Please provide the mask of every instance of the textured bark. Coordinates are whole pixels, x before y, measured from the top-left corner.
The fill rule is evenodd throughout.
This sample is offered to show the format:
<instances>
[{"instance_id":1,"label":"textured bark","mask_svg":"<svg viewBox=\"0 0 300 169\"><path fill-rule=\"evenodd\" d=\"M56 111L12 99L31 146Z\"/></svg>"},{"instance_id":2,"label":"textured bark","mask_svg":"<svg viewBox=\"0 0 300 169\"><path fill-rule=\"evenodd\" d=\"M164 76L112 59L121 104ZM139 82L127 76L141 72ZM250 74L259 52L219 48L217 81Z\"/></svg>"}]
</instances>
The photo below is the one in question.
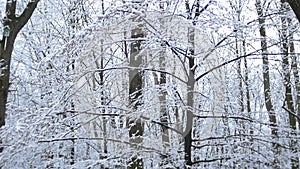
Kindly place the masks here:
<instances>
[{"instance_id":1,"label":"textured bark","mask_svg":"<svg viewBox=\"0 0 300 169\"><path fill-rule=\"evenodd\" d=\"M300 0L285 0L288 2L296 16L299 22L300 22Z\"/></svg>"},{"instance_id":2,"label":"textured bark","mask_svg":"<svg viewBox=\"0 0 300 169\"><path fill-rule=\"evenodd\" d=\"M187 104L186 119L184 135L184 143L185 161L187 166L190 167L192 166L192 152L191 154L192 148L192 138L193 118L194 97L194 95L195 77L195 60L194 56L195 44L194 37L195 39L195 29L193 28L189 28L188 31L188 42L189 48L188 64L189 64L188 68L189 72L188 72L187 93Z\"/></svg>"},{"instance_id":3,"label":"textured bark","mask_svg":"<svg viewBox=\"0 0 300 169\"><path fill-rule=\"evenodd\" d=\"M5 117L7 100L8 98L9 88L10 72L11 58L14 46L15 40L17 36L20 31L25 25L32 15L39 1L39 0L29 2L24 10L21 15L17 17L16 14L16 6L17 2L16 0L12 0L12 1L6 3L6 15L4 19L3 20L3 26L6 27L8 26L10 29L10 33L8 37L4 36L3 34L2 39L0 42L0 68L1 72L0 77L0 128L5 125ZM2 152L2 148L1 146L0 151L1 152Z\"/></svg>"},{"instance_id":4,"label":"textured bark","mask_svg":"<svg viewBox=\"0 0 300 169\"><path fill-rule=\"evenodd\" d=\"M250 113L251 111L251 102L249 86L249 76L248 63L246 58L244 58L244 66L246 71L245 72L245 79L246 95L246 104L247 112ZM243 41L243 46L245 46L245 44Z\"/></svg>"},{"instance_id":5,"label":"textured bark","mask_svg":"<svg viewBox=\"0 0 300 169\"><path fill-rule=\"evenodd\" d=\"M168 117L169 117L167 109L167 99L166 101L167 96L167 92L165 88L166 86L166 73L160 73L160 77L159 84L161 86L159 95L160 105L160 119L161 123L165 125L164 127L163 125L162 128L162 138L163 144L165 147L166 149L169 145L169 134L168 130L165 126L169 126L168 125ZM159 65L161 71L165 71L166 67L166 46L165 44L161 44L162 49L161 50L160 52ZM163 12L164 10L164 3L162 0L160 3L160 8ZM162 26L166 25L165 24L163 19L162 17L160 21ZM163 26L162 29L164 29Z\"/></svg>"},{"instance_id":6,"label":"textured bark","mask_svg":"<svg viewBox=\"0 0 300 169\"><path fill-rule=\"evenodd\" d=\"M209 1L200 11L200 0L195 0L192 8L190 8L189 1L185 1L186 12L187 14L187 19L192 21L193 25L193 27L189 27L188 30L188 50L186 58L187 58L188 62L188 68L187 95L187 107L186 116L185 131L183 132L184 140L184 148L185 158L186 168L192 167L193 162L192 161L192 139L193 121L194 113L193 115L194 107L194 89L196 82L195 71L196 67L195 62L195 30L194 26L196 26L197 20L201 13L205 11L209 6L212 1Z\"/></svg>"},{"instance_id":7,"label":"textured bark","mask_svg":"<svg viewBox=\"0 0 300 169\"><path fill-rule=\"evenodd\" d=\"M101 158L107 158L108 149L107 134L108 134L107 127L107 121L109 121L105 118L107 117L103 117L102 121L103 125L103 151L105 155ZM100 64L99 66L99 62L97 58L95 58L96 66L97 64L97 69L103 69L105 68L104 61L104 51L103 47L104 41L102 38L101 43L100 51L101 53ZM104 86L105 79L104 75L104 71L102 71L99 73L100 83L99 85L101 86L102 89ZM105 99L105 95L104 90L101 90L101 104L102 106L106 106L107 104L107 100ZM102 15L105 15L104 0L101 0L101 3ZM102 109L102 113L105 114L105 109ZM105 24L103 20L103 25Z\"/></svg>"},{"instance_id":8,"label":"textured bark","mask_svg":"<svg viewBox=\"0 0 300 169\"><path fill-rule=\"evenodd\" d=\"M285 105L286 103L288 109L292 112L295 112L294 107L293 99L292 94L292 90L291 83L290 79L291 79L290 67L289 58L289 44L288 39L289 41L288 29L288 25L287 18L284 16L282 16L281 19L281 25L282 27L280 32L281 34L281 38L282 44L281 48L283 53L282 58L282 64L283 78L283 83L285 87ZM290 125L291 129L295 130L296 128L296 118L291 114L289 114ZM281 10L284 11L288 10L287 6L283 3L281 5Z\"/></svg>"},{"instance_id":9,"label":"textured bark","mask_svg":"<svg viewBox=\"0 0 300 169\"><path fill-rule=\"evenodd\" d=\"M297 121L295 116L295 111L293 99L291 79L290 67L289 58L290 57L289 50L291 44L289 42L290 38L289 31L289 24L288 17L286 17L284 13L281 16L281 32L280 30L281 36L282 46L281 46L283 54L282 57L282 63L283 79L283 83L285 87L285 101L284 105L286 105L288 110L294 114L293 114L289 113L289 123L291 131L290 133L294 138L296 134L297 125ZM291 168L294 169L298 169L299 167L299 158L296 157L292 157L291 162ZM296 155L297 144L297 140L293 139L292 139L290 143L290 147ZM289 11L289 7L285 4L283 0L281 0L281 11ZM294 74L297 73L294 68ZM294 80L297 82L297 79Z\"/></svg>"},{"instance_id":10,"label":"textured bark","mask_svg":"<svg viewBox=\"0 0 300 169\"><path fill-rule=\"evenodd\" d=\"M295 49L293 41L293 36L291 35L289 43L290 49L291 61L291 65L294 78L295 82L296 92L296 112L295 112L300 118L300 80L298 68L298 62L297 58L295 54ZM299 124L300 124L300 122L298 119L298 124ZM298 131L300 126L298 125L298 126Z\"/></svg>"},{"instance_id":11,"label":"textured bark","mask_svg":"<svg viewBox=\"0 0 300 169\"><path fill-rule=\"evenodd\" d=\"M194 58L192 57L190 57L189 60L189 69L190 69L188 77L187 90L187 103L186 126L184 134L184 143L185 159L187 167L192 165L192 153L191 155L192 147L192 136L193 120L193 116L194 98L194 88L195 84L194 69L193 71L194 65ZM191 55L194 54L194 51L191 51Z\"/></svg>"},{"instance_id":12,"label":"textured bark","mask_svg":"<svg viewBox=\"0 0 300 169\"><path fill-rule=\"evenodd\" d=\"M277 122L275 113L271 97L270 81L269 70L269 65L268 54L266 36L265 22L265 18L263 13L263 9L260 0L256 0L256 8L259 19L260 30L259 30L261 38L262 57L263 63L263 80L264 92L265 106L267 110L270 124L271 132L273 139L276 139L278 136L278 130L276 127ZM278 146L274 141L273 146L274 158L273 162L274 168L278 168L278 162L279 164L278 157Z\"/></svg>"},{"instance_id":13,"label":"textured bark","mask_svg":"<svg viewBox=\"0 0 300 169\"><path fill-rule=\"evenodd\" d=\"M141 71L136 69L134 70L129 70L129 97L130 103L133 113L131 114L135 114L138 109L138 107L142 105L141 97L142 95L142 84L143 86L142 80L143 80ZM144 127L142 122L140 118L138 117L133 117L137 115L131 115L133 116L128 119L127 123L128 129L129 127L129 132L130 142L137 144L141 144L143 140ZM130 64L129 62L130 67L141 67L143 58L141 53L142 45L142 41L140 40L135 40L135 41L131 43L130 48ZM144 37L143 26L140 19L136 18L134 20L135 23L139 23L139 25L131 31L131 38L134 39L142 38ZM143 160L135 155L129 160L128 164L128 168L131 169L138 169L143 168Z\"/></svg>"},{"instance_id":14,"label":"textured bark","mask_svg":"<svg viewBox=\"0 0 300 169\"><path fill-rule=\"evenodd\" d=\"M242 66L241 67L242 63L242 60L241 59L237 61L237 71L239 83L239 106L240 112L244 112L244 96L243 85L243 81ZM238 41L238 37L236 37L235 40L235 51L236 57L240 57L240 46Z\"/></svg>"}]
</instances>

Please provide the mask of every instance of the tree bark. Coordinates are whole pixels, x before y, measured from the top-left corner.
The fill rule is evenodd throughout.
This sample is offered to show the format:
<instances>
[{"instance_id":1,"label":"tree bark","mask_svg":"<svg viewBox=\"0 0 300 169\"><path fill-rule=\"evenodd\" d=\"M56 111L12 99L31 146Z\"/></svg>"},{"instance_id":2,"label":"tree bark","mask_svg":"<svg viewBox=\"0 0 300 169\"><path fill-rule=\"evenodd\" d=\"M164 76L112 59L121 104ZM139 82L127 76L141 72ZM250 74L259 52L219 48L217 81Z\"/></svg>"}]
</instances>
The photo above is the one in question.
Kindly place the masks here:
<instances>
[{"instance_id":1,"label":"tree bark","mask_svg":"<svg viewBox=\"0 0 300 169\"><path fill-rule=\"evenodd\" d=\"M264 92L265 106L267 110L269 118L270 126L272 137L275 140L278 136L278 130L276 127L277 122L275 113L271 97L270 81L269 70L269 65L268 54L266 36L265 22L265 18L263 12L263 8L260 0L256 0L256 8L259 19L260 30L259 30L261 38L262 57L263 63L263 80ZM274 155L273 162L274 168L278 168L279 161L278 160L278 145L274 141L273 145L273 149Z\"/></svg>"},{"instance_id":2,"label":"tree bark","mask_svg":"<svg viewBox=\"0 0 300 169\"><path fill-rule=\"evenodd\" d=\"M27 4L27 6L24 10L21 15L17 17L16 14L16 7L17 1L15 0L11 0L13 1L7 1L6 6L6 15L4 19L3 20L3 26L10 29L10 31L9 35L7 35L3 34L2 39L0 42L0 71L1 69L0 78L0 128L5 125L5 117L7 100L8 98L9 88L10 72L11 58L14 46L15 40L18 34L28 21L32 15L38 4L39 0L31 1ZM2 152L3 147L0 147L0 152Z\"/></svg>"},{"instance_id":3,"label":"tree bark","mask_svg":"<svg viewBox=\"0 0 300 169\"><path fill-rule=\"evenodd\" d=\"M160 104L160 119L161 123L165 125L164 127L163 125L162 128L162 139L164 147L167 148L169 145L170 144L169 139L169 134L168 130L165 126L169 126L168 125L168 117L169 117L167 109L167 92L165 86L166 88L166 73L162 73L164 72L160 73L160 78L159 82L160 88L159 96ZM161 45L161 48L159 60L159 66L161 71L165 71L166 67L166 46L163 42ZM164 10L164 3L162 0L160 3L160 8L162 11L163 12ZM164 26L165 25L163 15L164 14L162 12L162 17L160 21L162 26ZM165 28L162 28L162 32L163 30Z\"/></svg>"},{"instance_id":4,"label":"tree bark","mask_svg":"<svg viewBox=\"0 0 300 169\"><path fill-rule=\"evenodd\" d=\"M127 124L129 131L130 142L137 144L141 144L143 140L144 127L142 122L140 118L136 116L136 112L142 104L141 97L142 96L143 74L140 70L129 70L129 98L132 111L132 116L128 118ZM136 28L132 29L131 34L131 38L136 40L130 44L130 50L130 64L129 62L130 67L141 67L143 59L141 52L142 48L142 41L137 39L145 37L143 30L143 24L141 24L142 20L136 17L133 22L138 24ZM129 169L143 169L143 160L135 155L129 160L128 165Z\"/></svg>"},{"instance_id":5,"label":"tree bark","mask_svg":"<svg viewBox=\"0 0 300 169\"><path fill-rule=\"evenodd\" d=\"M185 131L183 132L184 140L185 163L187 165L184 167L188 168L192 167L193 164L192 159L192 137L194 110L194 90L196 82L195 71L196 67L197 67L195 63L195 28L198 18L202 12L204 12L208 7L212 1L209 1L200 11L200 0L195 0L193 6L192 4L192 8L190 8L189 1L185 1L185 5L186 9L187 17L188 20L192 21L193 26L188 28L188 48L186 56L188 63L188 69L187 74L188 72L187 89L187 107L186 116Z\"/></svg>"},{"instance_id":6,"label":"tree bark","mask_svg":"<svg viewBox=\"0 0 300 169\"><path fill-rule=\"evenodd\" d=\"M295 82L296 92L296 112L295 112L300 118L300 80L298 68L298 63L297 56L295 54L295 46L293 40L293 35L291 35L289 43L291 59L291 65L294 78ZM300 125L299 127L300 122L298 119L298 130L300 129ZM290 24L290 21L289 22Z\"/></svg>"},{"instance_id":7,"label":"tree bark","mask_svg":"<svg viewBox=\"0 0 300 169\"><path fill-rule=\"evenodd\" d=\"M289 58L290 56L289 49L292 47L289 41L290 40L289 29L289 24L288 17L285 16L285 11L289 11L289 7L285 4L283 0L281 0L281 10L283 13L281 16L281 29L280 33L281 37L280 38L282 42L282 50L283 54L282 59L282 64L283 78L283 83L285 87L285 101L284 105L286 105L288 110L296 114L295 111L293 99L292 88L291 79L290 66L292 67L295 66L295 62L292 66L289 62ZM297 121L295 115L289 113L289 123L291 131L290 133L294 138L296 135L297 125ZM292 157L291 162L291 168L294 169L298 169L299 167L299 158L295 157ZM296 150L297 140L293 139L291 139L290 146L294 153L296 154ZM297 69L296 72L294 67L293 73L297 73ZM297 82L296 75L295 78L296 83Z\"/></svg>"},{"instance_id":8,"label":"tree bark","mask_svg":"<svg viewBox=\"0 0 300 169\"><path fill-rule=\"evenodd\" d=\"M299 22L300 22L300 0L285 0L288 2L296 16Z\"/></svg>"},{"instance_id":9,"label":"tree bark","mask_svg":"<svg viewBox=\"0 0 300 169\"><path fill-rule=\"evenodd\" d=\"M195 60L194 56L195 46L195 30L193 27L189 27L188 30L188 56L186 56L188 59L188 71L187 92L187 104L186 119L184 135L184 144L185 160L186 166L187 168L192 166L192 152L191 154L192 148L192 138L193 118L194 97L194 96L195 76ZM192 20L192 16L188 1L186 1L186 9L189 14L187 19ZM199 1L197 1L196 4L196 11L199 10ZM195 22L193 22L194 27L195 26Z\"/></svg>"}]
</instances>

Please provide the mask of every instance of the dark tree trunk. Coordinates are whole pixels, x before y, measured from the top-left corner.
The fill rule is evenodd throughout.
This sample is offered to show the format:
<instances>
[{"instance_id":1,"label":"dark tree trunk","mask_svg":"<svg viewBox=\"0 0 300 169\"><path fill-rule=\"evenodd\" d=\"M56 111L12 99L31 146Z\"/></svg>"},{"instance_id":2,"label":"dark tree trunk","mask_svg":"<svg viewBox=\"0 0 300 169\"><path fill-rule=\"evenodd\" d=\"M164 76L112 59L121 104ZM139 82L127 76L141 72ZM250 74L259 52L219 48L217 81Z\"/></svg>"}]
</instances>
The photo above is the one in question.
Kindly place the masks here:
<instances>
[{"instance_id":1,"label":"dark tree trunk","mask_svg":"<svg viewBox=\"0 0 300 169\"><path fill-rule=\"evenodd\" d=\"M184 146L185 160L186 168L190 168L193 164L192 159L192 139L193 121L194 113L193 115L194 107L194 89L196 82L195 71L196 67L195 58L195 30L196 22L201 13L207 9L211 2L210 0L200 11L200 0L195 0L193 6L192 4L192 8L190 8L189 1L185 1L186 12L188 15L187 14L187 19L192 21L193 27L189 27L188 30L188 50L186 58L187 58L188 62L188 69L187 74L188 72L187 91L187 107L186 116L185 131L183 132L184 142Z\"/></svg>"},{"instance_id":2,"label":"dark tree trunk","mask_svg":"<svg viewBox=\"0 0 300 169\"><path fill-rule=\"evenodd\" d=\"M132 114L135 114L138 109L142 104L141 97L142 96L143 74L140 70L135 69L131 69L129 72L129 98L132 111ZM134 144L141 144L143 140L144 127L142 122L140 118L129 117L127 124L129 131L130 142ZM129 63L130 67L137 68L142 66L143 58L141 53L142 45L142 40L136 40L130 44L130 59ZM143 27L141 19L135 18L133 22L139 24L131 32L131 38L134 39L142 38L145 36L143 31ZM133 155L128 163L128 169L143 169L143 162L142 158L137 157L139 156ZM134 152L137 153L139 152Z\"/></svg>"},{"instance_id":3,"label":"dark tree trunk","mask_svg":"<svg viewBox=\"0 0 300 169\"><path fill-rule=\"evenodd\" d=\"M187 104L186 119L184 135L184 144L185 160L186 166L187 168L192 166L192 139L193 119L194 95L195 77L195 60L194 56L195 46L195 30L193 27L189 27L191 28L188 28L188 56L186 56L188 59L188 72L187 93ZM189 6L188 2L186 2L186 9L189 14L190 12L190 14L187 19L192 19L192 15ZM196 4L196 10L199 10L199 1L197 1Z\"/></svg>"},{"instance_id":4,"label":"dark tree trunk","mask_svg":"<svg viewBox=\"0 0 300 169\"><path fill-rule=\"evenodd\" d=\"M293 99L292 89L291 78L290 68L291 66L294 70L293 71L295 76L295 80L297 84L297 72L294 67L296 63L292 63L292 65L290 65L289 60L290 55L289 50L292 46L293 47L293 42L292 44L288 41L290 40L289 27L289 21L288 17L285 16L285 11L290 11L289 7L285 4L283 0L281 0L281 11L284 12L281 16L281 27L280 36L282 43L282 50L283 54L282 59L283 83L285 87L285 101L284 106L286 105L288 110L293 113L289 113L289 123L292 137L296 137L297 123L297 122L296 118L294 114L296 114ZM299 167L299 159L296 157L292 157L291 160L291 168L294 169L298 169ZM293 153L297 154L296 147L297 143L297 139L291 139L290 146L291 150L292 149ZM292 51L295 51L294 50L292 47Z\"/></svg>"},{"instance_id":5,"label":"dark tree trunk","mask_svg":"<svg viewBox=\"0 0 300 169\"><path fill-rule=\"evenodd\" d=\"M269 65L268 54L266 36L265 22L265 18L263 12L262 4L261 4L260 0L256 0L256 8L259 19L261 42L262 53L263 67L263 81L264 91L265 105L268 112L271 131L271 132L273 139L277 138L278 134L278 130L276 126L277 122L275 113L271 97L270 81L269 70ZM277 143L276 144L274 140L273 147L274 156L273 161L274 168L278 168L279 161L278 160L278 148L279 150Z\"/></svg>"},{"instance_id":6,"label":"dark tree trunk","mask_svg":"<svg viewBox=\"0 0 300 169\"><path fill-rule=\"evenodd\" d=\"M192 166L192 153L191 155L192 147L192 137L193 119L193 115L194 97L194 88L195 84L194 69L193 71L194 65L194 59L192 56L189 60L189 67L190 71L188 76L187 91L187 109L186 122L186 126L184 134L184 145L185 157L186 165L190 167ZM193 50L191 53L193 54Z\"/></svg>"},{"instance_id":7,"label":"dark tree trunk","mask_svg":"<svg viewBox=\"0 0 300 169\"><path fill-rule=\"evenodd\" d=\"M164 127L167 126L168 126L168 120L169 114L167 110L167 92L165 88L166 86L166 73L161 72L160 75L159 85L160 85L159 97L160 103L160 119L161 123L165 125L165 126L162 126L162 136L163 146L167 149L170 143L169 142L169 133L167 127ZM159 66L161 71L165 71L166 67L166 46L163 42L161 45L161 48L159 60ZM164 3L162 0L160 3L160 8L162 12L162 17L160 20L162 27L161 31L165 31L163 30L164 28L163 27L165 24L163 16L164 8Z\"/></svg>"},{"instance_id":8,"label":"dark tree trunk","mask_svg":"<svg viewBox=\"0 0 300 169\"><path fill-rule=\"evenodd\" d=\"M289 43L290 49L291 61L291 65L294 78L295 82L296 92L296 112L295 112L300 118L300 80L298 68L298 62L297 58L295 54L295 49L293 40L293 36L291 35ZM299 126L300 122L298 119L298 129L299 131Z\"/></svg>"},{"instance_id":9,"label":"dark tree trunk","mask_svg":"<svg viewBox=\"0 0 300 169\"><path fill-rule=\"evenodd\" d=\"M0 42L0 78L0 128L5 125L5 117L7 100L8 98L9 88L10 72L11 58L14 46L15 40L17 36L20 31L24 26L32 15L32 14L37 6L39 0L31 1L27 4L27 6L24 10L21 15L17 17L16 14L16 7L17 1L15 0L6 3L6 15L4 19L3 20L3 24L4 28L9 28L10 31L8 35L3 34L2 39ZM0 152L2 152L3 147L1 147Z\"/></svg>"},{"instance_id":10,"label":"dark tree trunk","mask_svg":"<svg viewBox=\"0 0 300 169\"><path fill-rule=\"evenodd\" d=\"M299 22L300 22L300 0L285 0L288 2L296 16Z\"/></svg>"}]
</instances>

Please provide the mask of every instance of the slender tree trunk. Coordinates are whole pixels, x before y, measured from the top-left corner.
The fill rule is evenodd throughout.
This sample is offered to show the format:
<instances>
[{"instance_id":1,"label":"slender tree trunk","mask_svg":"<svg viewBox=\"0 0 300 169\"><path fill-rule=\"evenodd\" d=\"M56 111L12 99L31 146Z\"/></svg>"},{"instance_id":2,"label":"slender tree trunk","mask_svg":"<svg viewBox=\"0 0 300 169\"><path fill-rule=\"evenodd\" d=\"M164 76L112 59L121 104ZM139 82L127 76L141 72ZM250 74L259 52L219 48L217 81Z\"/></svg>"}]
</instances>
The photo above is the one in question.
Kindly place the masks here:
<instances>
[{"instance_id":1,"label":"slender tree trunk","mask_svg":"<svg viewBox=\"0 0 300 169\"><path fill-rule=\"evenodd\" d=\"M71 1L68 5L68 11L70 16L67 21L69 22L67 22L69 29L68 34L70 39L74 39L75 34L86 24L87 25L88 24L88 20L86 18L87 14L85 12L84 7L84 3L83 5L84 0L79 0L75 1ZM72 138L72 142L70 150L70 157L63 155L63 157L70 160L70 165L74 165L76 162L76 152L75 148L77 140ZM75 70L75 59L78 55L78 53L74 53L70 59L69 60L70 62L67 67L67 72L74 72ZM75 103L73 99L71 99L70 102L70 106L65 109L71 109L72 113L76 113ZM72 137L75 137L74 130L75 121L71 119L70 123L71 123L70 129L72 132ZM68 118L66 117L71 116L73 115L66 112L63 117L64 118ZM93 88L94 83L92 83L91 87ZM77 14L80 13L80 15Z\"/></svg>"},{"instance_id":2,"label":"slender tree trunk","mask_svg":"<svg viewBox=\"0 0 300 169\"><path fill-rule=\"evenodd\" d=\"M237 61L237 70L239 81L239 90L240 94L239 92L240 97L239 98L239 102L240 112L244 112L244 100L243 83L243 78L242 69L241 64L242 66L242 61L241 59ZM235 47L235 51L236 57L240 57L240 52L239 47L240 49L239 45L238 38L237 36L235 39L236 46Z\"/></svg>"},{"instance_id":3,"label":"slender tree trunk","mask_svg":"<svg viewBox=\"0 0 300 169\"><path fill-rule=\"evenodd\" d=\"M283 78L283 83L285 87L285 102L289 111L294 112L295 112L294 107L292 92L291 81L290 82L291 77L289 59L289 46L288 27L287 19L285 16L281 16L281 21L282 27L280 33L281 31L282 50L283 54L282 59L282 64ZM291 129L295 130L296 128L296 118L291 114L289 114L290 125ZM281 5L281 10L283 11L288 10L287 6L283 3Z\"/></svg>"},{"instance_id":4,"label":"slender tree trunk","mask_svg":"<svg viewBox=\"0 0 300 169\"><path fill-rule=\"evenodd\" d=\"M192 139L193 119L194 95L195 79L195 60L194 56L195 44L194 37L195 39L195 29L193 28L189 28L188 31L188 42L189 48L188 65L189 63L188 70L189 70L188 74L187 91L187 106L186 117L186 121L185 125L186 125L184 133L184 144L185 160L187 167L191 167L192 165L192 152L191 154L192 148Z\"/></svg>"},{"instance_id":5,"label":"slender tree trunk","mask_svg":"<svg viewBox=\"0 0 300 169\"><path fill-rule=\"evenodd\" d=\"M285 4L283 0L281 0L281 11L284 12L281 16L281 29L280 34L281 32L282 50L283 54L282 59L282 64L283 78L283 83L285 87L285 104L283 105L286 105L288 110L294 114L289 113L289 123L291 131L291 136L294 137L296 136L297 125L297 121L295 115L295 111L293 99L292 89L290 68L289 57L290 57L289 50L291 44L289 42L289 25L288 18L284 15L285 11L289 11L289 7ZM294 169L298 169L299 167L299 158L295 157L291 157L291 168ZM297 154L296 150L297 140L293 139L291 139L290 147L294 154ZM294 74L296 73L294 67ZM298 75L296 74L295 78ZM294 80L297 82L297 79Z\"/></svg>"},{"instance_id":6,"label":"slender tree trunk","mask_svg":"<svg viewBox=\"0 0 300 169\"><path fill-rule=\"evenodd\" d=\"M129 131L130 142L134 144L141 144L143 140L144 127L142 122L140 118L136 118L136 112L141 105L142 107L141 95L142 97L142 83L143 77L142 79L143 73L140 71L132 68L129 72L129 98L132 111L132 117L129 117L127 124ZM130 44L130 50L130 64L129 62L130 67L141 67L143 59L141 51L142 47L142 41L137 39L145 37L143 30L142 20L138 18L134 18L133 22L138 24L131 32L131 38L136 40ZM143 162L142 158L137 157L139 156L134 155L128 162L129 169L139 169L143 168Z\"/></svg>"},{"instance_id":7,"label":"slender tree trunk","mask_svg":"<svg viewBox=\"0 0 300 169\"><path fill-rule=\"evenodd\" d=\"M107 117L103 116L102 119L103 138L103 150L104 156L100 155L99 157L100 159L104 159L107 158L108 149L107 134L108 133L107 128ZM103 88L105 80L104 75L104 71L100 71L98 75L100 88L101 88L100 95L100 103L102 107L101 109L101 113L104 114L105 114L106 111L104 107L106 106L106 102L105 95ZM100 60L94 55L95 65L96 65L96 69L104 69L104 61L103 40L101 40L101 44L100 51L101 55ZM93 88L96 88L96 84L97 83L93 82ZM95 130L95 134L97 135L97 130ZM103 165L102 168L105 168ZM96 81L96 79L93 80Z\"/></svg>"},{"instance_id":8,"label":"slender tree trunk","mask_svg":"<svg viewBox=\"0 0 300 169\"><path fill-rule=\"evenodd\" d=\"M189 1L185 1L186 13L188 14L187 17L188 20L192 21L193 26L188 28L188 48L186 57L188 62L188 69L187 74L188 72L187 89L187 107L186 116L185 131L183 132L184 140L185 163L187 165L184 167L188 168L192 167L193 164L192 159L192 136L194 111L194 90L196 82L195 73L196 66L195 59L195 28L198 18L203 11L208 8L208 7L211 2L211 1L207 4L200 10L200 0L195 0L193 6L192 4L192 8L190 8Z\"/></svg>"},{"instance_id":9,"label":"slender tree trunk","mask_svg":"<svg viewBox=\"0 0 300 169\"><path fill-rule=\"evenodd\" d=\"M6 15L3 21L3 25L5 30L6 28L8 32L3 34L2 39L0 42L0 128L5 125L5 119L6 107L8 96L9 91L10 69L12 52L14 47L15 40L17 36L20 31L25 25L31 16L37 6L39 0L31 1L27 4L27 6L24 10L20 16L16 16L16 8L17 0L7 1L6 6ZM0 147L0 154L2 151L4 147Z\"/></svg>"},{"instance_id":10,"label":"slender tree trunk","mask_svg":"<svg viewBox=\"0 0 300 169\"><path fill-rule=\"evenodd\" d=\"M107 134L108 134L107 127L107 118L105 117L102 118L103 128L103 147L104 157L100 157L103 159L107 158L108 149ZM105 78L104 77L104 71L101 71L99 74L100 81L101 91L101 104L104 108L105 105L106 107L106 102L104 90L103 90ZM95 60L97 65L97 69L104 69L104 52L103 47L104 41L102 38L101 42L100 53L101 53L100 64L99 66L98 59ZM105 15L104 2L104 0L101 0L102 15ZM101 112L101 113L105 114L105 110L106 111L103 107ZM105 24L103 20L103 25Z\"/></svg>"},{"instance_id":11,"label":"slender tree trunk","mask_svg":"<svg viewBox=\"0 0 300 169\"><path fill-rule=\"evenodd\" d=\"M291 59L292 61L291 65L293 73L295 83L296 93L296 110L295 114L299 117L300 117L300 81L298 68L297 57L295 55L295 49L293 40L294 40L292 35L290 35L290 39L289 43ZM299 168L299 159L297 156L294 158L298 158L296 160L296 162L298 162L295 166L295 168L297 167ZM298 129L295 129L299 131L300 129L300 125L299 127L300 122L298 118ZM295 154L297 154L298 150L297 151L298 147L296 145L295 150L296 150ZM291 22L291 21L288 17L288 21L289 27ZM298 144L298 142L296 139L296 144ZM297 134L296 137L298 136ZM297 131L296 133L298 133Z\"/></svg>"},{"instance_id":12,"label":"slender tree trunk","mask_svg":"<svg viewBox=\"0 0 300 169\"><path fill-rule=\"evenodd\" d=\"M160 119L161 123L167 126L168 126L168 117L169 117L167 109L167 103L166 96L167 98L166 83L166 73L160 73L160 77L159 84L161 86L159 95L160 105ZM161 44L161 48L159 62L160 69L161 71L165 71L166 67L166 46L165 44ZM163 144L165 148L168 148L170 143L169 142L169 134L168 129L164 126L162 126L162 138ZM162 11L163 12L164 10L164 2L160 2L160 8ZM160 20L162 26L161 31L163 31L164 27L163 27L165 24L163 20L164 18L161 18L161 22ZM162 17L163 17L163 13L162 13Z\"/></svg>"},{"instance_id":13,"label":"slender tree trunk","mask_svg":"<svg viewBox=\"0 0 300 169\"><path fill-rule=\"evenodd\" d=\"M269 65L268 54L266 36L265 22L265 18L263 12L263 8L260 0L256 0L256 8L259 19L260 30L259 30L261 38L262 57L263 63L263 81L264 91L265 105L268 113L270 125L271 130L272 138L275 139L278 137L278 130L276 127L277 122L275 113L272 102L271 95L270 83L269 70ZM273 145L273 149L274 155L273 162L274 168L278 168L279 161L278 158L279 148L277 142L276 144L274 139Z\"/></svg>"},{"instance_id":14,"label":"slender tree trunk","mask_svg":"<svg viewBox=\"0 0 300 169\"><path fill-rule=\"evenodd\" d=\"M300 117L300 80L298 68L298 62L297 58L295 54L295 46L293 41L293 37L294 36L290 35L289 47L290 47L291 65L294 78L296 90L296 104L295 102L296 107L295 114ZM298 130L300 129L299 126L300 122L298 119ZM289 22L290 24L290 21Z\"/></svg>"},{"instance_id":15,"label":"slender tree trunk","mask_svg":"<svg viewBox=\"0 0 300 169\"><path fill-rule=\"evenodd\" d=\"M191 57L188 59L189 61L189 68L190 70L188 75L187 90L187 103L186 126L184 134L184 141L185 159L187 167L192 165L192 157L191 153L192 141L192 137L193 119L193 115L194 97L194 89L195 83L194 72L193 67L194 69L194 59L195 58ZM194 51L191 50L191 56L193 56ZM195 32L191 33L194 34L194 33Z\"/></svg>"},{"instance_id":16,"label":"slender tree trunk","mask_svg":"<svg viewBox=\"0 0 300 169\"><path fill-rule=\"evenodd\" d=\"M247 58L244 58L244 62L245 74L245 79L246 95L246 104L247 112L250 113L251 111L251 100L250 96L249 81L249 71L251 70L248 70L248 65ZM244 55L246 54L246 43L244 39L243 41Z\"/></svg>"}]
</instances>

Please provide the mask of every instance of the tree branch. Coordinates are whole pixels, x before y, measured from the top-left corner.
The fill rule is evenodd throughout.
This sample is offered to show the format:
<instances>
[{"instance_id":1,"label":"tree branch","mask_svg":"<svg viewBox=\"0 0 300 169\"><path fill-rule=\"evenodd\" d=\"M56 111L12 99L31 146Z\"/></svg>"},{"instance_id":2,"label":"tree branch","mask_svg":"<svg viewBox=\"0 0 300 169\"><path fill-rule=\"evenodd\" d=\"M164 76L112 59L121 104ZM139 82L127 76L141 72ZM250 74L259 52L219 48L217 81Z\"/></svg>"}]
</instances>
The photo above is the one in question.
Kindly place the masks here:
<instances>
[{"instance_id":1,"label":"tree branch","mask_svg":"<svg viewBox=\"0 0 300 169\"><path fill-rule=\"evenodd\" d=\"M193 20L196 21L202 12L204 12L209 6L212 2L211 0L200 10L200 4L199 0L197 0L196 4L196 8L195 15Z\"/></svg>"},{"instance_id":2,"label":"tree branch","mask_svg":"<svg viewBox=\"0 0 300 169\"><path fill-rule=\"evenodd\" d=\"M287 0L287 1L291 7L297 18L300 23L300 0Z\"/></svg>"},{"instance_id":3,"label":"tree branch","mask_svg":"<svg viewBox=\"0 0 300 169\"><path fill-rule=\"evenodd\" d=\"M232 158L226 157L222 157L220 158L208 159L195 161L191 164L195 165L193 164L204 163L208 163L218 161L225 160L229 160Z\"/></svg>"},{"instance_id":4,"label":"tree branch","mask_svg":"<svg viewBox=\"0 0 300 169\"><path fill-rule=\"evenodd\" d=\"M226 65L239 60L243 58L245 58L254 54L261 51L263 49L259 49L257 50L256 50L248 54L240 56L228 61L226 61L221 64L216 66L205 72L196 78L196 81L200 80L202 78L213 71ZM276 45L280 43L282 43L280 42L282 41L278 42L267 47L268 48Z\"/></svg>"},{"instance_id":5,"label":"tree branch","mask_svg":"<svg viewBox=\"0 0 300 169\"><path fill-rule=\"evenodd\" d=\"M16 26L15 24L16 32L17 34L25 25L28 21L32 15L34 11L37 6L37 5L40 0L33 0L35 1L30 1L27 5L26 7L20 16L16 18L17 22Z\"/></svg>"}]
</instances>

